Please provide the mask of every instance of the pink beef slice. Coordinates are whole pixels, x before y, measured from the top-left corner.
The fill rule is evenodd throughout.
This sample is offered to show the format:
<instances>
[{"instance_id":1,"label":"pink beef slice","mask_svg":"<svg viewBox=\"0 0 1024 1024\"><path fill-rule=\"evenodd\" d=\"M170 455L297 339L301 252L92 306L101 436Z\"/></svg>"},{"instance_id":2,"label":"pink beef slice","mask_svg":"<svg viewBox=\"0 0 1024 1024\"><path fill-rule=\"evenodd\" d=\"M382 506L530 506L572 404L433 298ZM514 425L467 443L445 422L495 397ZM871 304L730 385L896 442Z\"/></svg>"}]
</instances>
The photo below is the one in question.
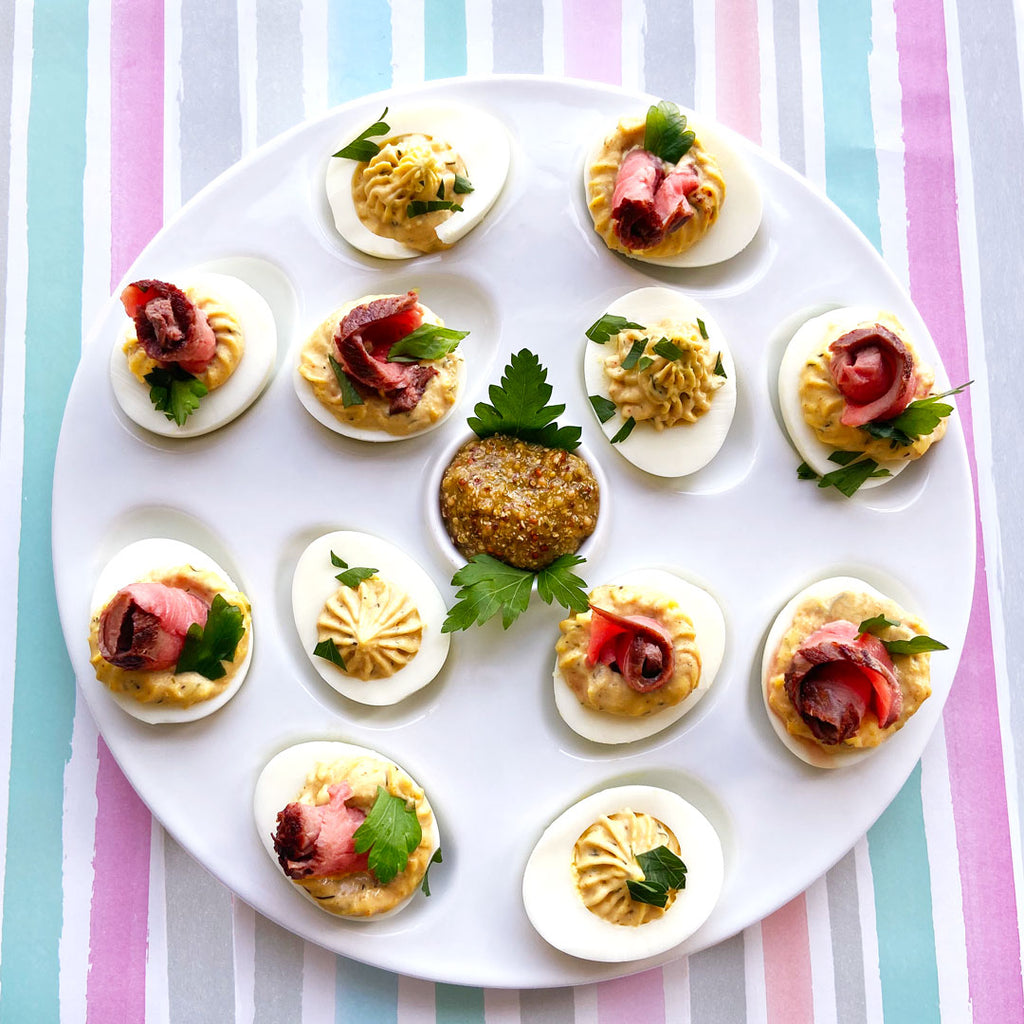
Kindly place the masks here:
<instances>
[{"instance_id":1,"label":"pink beef slice","mask_svg":"<svg viewBox=\"0 0 1024 1024\"><path fill-rule=\"evenodd\" d=\"M347 806L346 802L353 793L347 781L328 787L329 803L317 806L296 802L288 804L277 816L277 829L272 841L280 863L287 876L294 879L330 877L368 869L368 854L355 853L354 834L366 817L363 811Z\"/></svg>"}]
</instances>

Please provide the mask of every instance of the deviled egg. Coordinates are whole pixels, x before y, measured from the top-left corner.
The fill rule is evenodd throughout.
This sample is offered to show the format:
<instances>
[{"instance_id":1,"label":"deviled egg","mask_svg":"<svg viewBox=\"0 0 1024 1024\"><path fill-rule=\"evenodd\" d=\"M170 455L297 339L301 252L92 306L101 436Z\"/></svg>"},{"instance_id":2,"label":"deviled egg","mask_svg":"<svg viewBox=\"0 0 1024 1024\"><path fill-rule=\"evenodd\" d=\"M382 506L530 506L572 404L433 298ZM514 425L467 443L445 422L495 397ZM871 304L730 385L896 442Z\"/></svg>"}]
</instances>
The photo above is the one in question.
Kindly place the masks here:
<instances>
[{"instance_id":1,"label":"deviled egg","mask_svg":"<svg viewBox=\"0 0 1024 1024\"><path fill-rule=\"evenodd\" d=\"M759 184L726 130L702 120L666 100L648 108L646 117L624 117L614 130L594 145L585 162L583 175L588 208L596 232L610 249L641 261L677 267L705 266L727 260L747 246L756 234L762 218L762 199Z\"/></svg>"},{"instance_id":2,"label":"deviled egg","mask_svg":"<svg viewBox=\"0 0 1024 1024\"><path fill-rule=\"evenodd\" d=\"M292 587L293 614L302 647L323 679L344 696L367 705L381 706L397 703L429 684L442 669L449 651L449 635L440 631L446 615L444 600L429 575L410 557L388 541L356 531L336 531L317 538L304 551L296 564Z\"/></svg>"},{"instance_id":3,"label":"deviled egg","mask_svg":"<svg viewBox=\"0 0 1024 1024\"><path fill-rule=\"evenodd\" d=\"M573 956L599 962L625 962L645 959L668 951L686 940L708 919L718 900L724 880L724 856L716 830L699 810L674 792L650 786L632 785L603 790L576 803L551 823L533 849L523 876L523 901L530 923L548 943Z\"/></svg>"},{"instance_id":4,"label":"deviled egg","mask_svg":"<svg viewBox=\"0 0 1024 1024\"><path fill-rule=\"evenodd\" d=\"M508 134L499 120L477 109L458 106L444 107L424 106L384 112L378 122L368 126L352 124L340 134L345 144L329 161L325 188L337 230L348 243L369 255L385 259L406 259L450 247L480 222L497 200L509 172L511 149Z\"/></svg>"},{"instance_id":5,"label":"deviled egg","mask_svg":"<svg viewBox=\"0 0 1024 1024\"><path fill-rule=\"evenodd\" d=\"M294 377L295 391L306 410L322 424L335 432L361 440L393 441L434 429L452 413L465 382L465 362L457 346L469 332L446 328L440 318L420 301L415 290L399 295L368 295L341 305L317 326L299 351Z\"/></svg>"},{"instance_id":6,"label":"deviled egg","mask_svg":"<svg viewBox=\"0 0 1024 1024\"><path fill-rule=\"evenodd\" d=\"M252 653L250 603L215 560L190 544L167 538L147 538L127 545L110 560L99 574L92 596L89 640L92 664L98 680L106 686L117 703L132 716L149 723L186 722L207 716L224 705L240 688L248 670Z\"/></svg>"},{"instance_id":7,"label":"deviled egg","mask_svg":"<svg viewBox=\"0 0 1024 1024\"><path fill-rule=\"evenodd\" d=\"M193 437L213 431L237 417L255 401L269 382L277 356L277 330L273 314L265 299L244 281L226 274L195 270L176 275L174 283L150 279L133 282L122 291L121 299L129 319L120 332L111 353L110 374L114 393L124 413L141 427L166 437Z\"/></svg>"},{"instance_id":8,"label":"deviled egg","mask_svg":"<svg viewBox=\"0 0 1024 1024\"><path fill-rule=\"evenodd\" d=\"M800 591L783 607L768 633L762 659L762 698L773 728L786 747L806 763L827 769L853 764L867 756L906 724L930 695L930 651L946 648L927 637L925 623L861 579L843 576L819 580Z\"/></svg>"},{"instance_id":9,"label":"deviled egg","mask_svg":"<svg viewBox=\"0 0 1024 1024\"><path fill-rule=\"evenodd\" d=\"M584 378L590 400L604 432L620 454L643 471L660 477L681 477L695 472L711 461L723 446L735 414L737 392L735 363L720 328L701 305L678 290L655 286L638 289L620 297L587 332L589 341L584 350Z\"/></svg>"},{"instance_id":10,"label":"deviled egg","mask_svg":"<svg viewBox=\"0 0 1024 1024\"><path fill-rule=\"evenodd\" d=\"M345 742L320 740L301 743L282 750L267 763L256 782L253 807L256 827L266 852L301 894L323 911L354 920L380 919L401 911L416 895L433 860L439 860L440 839L436 820L424 791L402 767L373 750Z\"/></svg>"},{"instance_id":11,"label":"deviled egg","mask_svg":"<svg viewBox=\"0 0 1024 1024\"><path fill-rule=\"evenodd\" d=\"M580 735L595 742L613 744L630 742L661 732L688 712L706 695L719 670L725 651L725 620L718 602L705 590L667 569L646 568L631 571L589 593L590 609L561 621L554 672L554 697L557 710L565 722Z\"/></svg>"}]
</instances>

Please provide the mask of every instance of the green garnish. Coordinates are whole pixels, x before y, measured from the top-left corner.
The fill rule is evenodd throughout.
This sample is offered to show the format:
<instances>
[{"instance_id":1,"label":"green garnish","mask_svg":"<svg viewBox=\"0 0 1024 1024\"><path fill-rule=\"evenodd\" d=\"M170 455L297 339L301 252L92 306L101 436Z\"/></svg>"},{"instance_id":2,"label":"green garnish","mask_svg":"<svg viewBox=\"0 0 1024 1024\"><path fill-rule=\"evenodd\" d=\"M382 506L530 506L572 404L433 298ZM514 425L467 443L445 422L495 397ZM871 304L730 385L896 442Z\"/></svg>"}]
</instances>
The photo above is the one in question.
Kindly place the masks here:
<instances>
[{"instance_id":1,"label":"green garnish","mask_svg":"<svg viewBox=\"0 0 1024 1024\"><path fill-rule=\"evenodd\" d=\"M869 478L889 476L891 471L880 467L872 458L860 458L862 453L838 450L829 455L829 460L843 467L820 476L805 461L797 469L798 478L804 480L818 479L818 486L822 488L832 486L848 497L852 496Z\"/></svg>"},{"instance_id":2,"label":"green garnish","mask_svg":"<svg viewBox=\"0 0 1024 1024\"><path fill-rule=\"evenodd\" d=\"M430 892L428 879L430 866L436 863L442 863L442 856L441 849L439 846L433 854L425 872L421 885L421 889L426 897L431 896Z\"/></svg>"},{"instance_id":3,"label":"green garnish","mask_svg":"<svg viewBox=\"0 0 1024 1024\"><path fill-rule=\"evenodd\" d=\"M695 132L686 129L687 119L679 110L678 106L670 101L663 100L647 110L643 148L669 163L676 164L691 147L695 140Z\"/></svg>"},{"instance_id":4,"label":"green garnish","mask_svg":"<svg viewBox=\"0 0 1024 1024\"><path fill-rule=\"evenodd\" d=\"M233 661L237 647L245 632L242 609L224 599L223 594L217 594L212 601L204 627L195 622L190 625L174 673L196 672L210 680L222 678L226 673L222 661Z\"/></svg>"},{"instance_id":5,"label":"green garnish","mask_svg":"<svg viewBox=\"0 0 1024 1024\"><path fill-rule=\"evenodd\" d=\"M596 395L589 395L588 398L600 422L604 423L615 414L617 407L614 402L604 396Z\"/></svg>"},{"instance_id":6,"label":"green garnish","mask_svg":"<svg viewBox=\"0 0 1024 1024\"><path fill-rule=\"evenodd\" d=\"M497 435L505 435L548 447L572 451L578 447L582 430L576 426L559 427L555 421L565 408L564 404L546 405L552 394L551 386L546 383L547 372L533 352L525 348L511 356L499 385L491 385L488 392L492 404L478 403L474 409L475 415L468 418L468 426L481 438Z\"/></svg>"},{"instance_id":7,"label":"green garnish","mask_svg":"<svg viewBox=\"0 0 1024 1024\"><path fill-rule=\"evenodd\" d=\"M631 370L636 367L646 347L647 339L643 338L635 340L629 352L622 361L621 365L624 370Z\"/></svg>"},{"instance_id":8,"label":"green garnish","mask_svg":"<svg viewBox=\"0 0 1024 1024\"><path fill-rule=\"evenodd\" d=\"M453 189L454 193L459 194L467 194L473 192L474 188L469 179L456 173Z\"/></svg>"},{"instance_id":9,"label":"green garnish","mask_svg":"<svg viewBox=\"0 0 1024 1024\"><path fill-rule=\"evenodd\" d=\"M700 334L703 340L708 340L709 336L707 332L706 326L703 320L698 317L696 321Z\"/></svg>"},{"instance_id":10,"label":"green garnish","mask_svg":"<svg viewBox=\"0 0 1024 1024\"><path fill-rule=\"evenodd\" d=\"M165 413L167 419L172 420L179 426L183 426L188 417L199 408L200 399L208 393L208 388L194 376L174 364L167 367L157 367L145 375L144 379L150 386L150 398L156 410Z\"/></svg>"},{"instance_id":11,"label":"green garnish","mask_svg":"<svg viewBox=\"0 0 1024 1024\"><path fill-rule=\"evenodd\" d=\"M643 330L644 326L630 321L625 317L609 314L605 314L585 331L586 337L599 344L604 344L613 336L624 330L631 329Z\"/></svg>"},{"instance_id":12,"label":"green garnish","mask_svg":"<svg viewBox=\"0 0 1024 1024\"><path fill-rule=\"evenodd\" d=\"M631 434L636 424L635 417L631 416L625 420L622 426L616 434L610 439L610 443L615 444L624 441Z\"/></svg>"},{"instance_id":13,"label":"green garnish","mask_svg":"<svg viewBox=\"0 0 1024 1024\"><path fill-rule=\"evenodd\" d=\"M722 361L721 353L719 352L717 356L716 363L713 373L717 376L720 376L727 379L727 375L724 368Z\"/></svg>"},{"instance_id":14,"label":"green garnish","mask_svg":"<svg viewBox=\"0 0 1024 1024\"><path fill-rule=\"evenodd\" d=\"M344 587L357 588L361 582L372 577L379 571L375 568L363 567L349 567L348 563L335 554L332 549L330 554L332 566L343 569L342 573L336 575L335 577Z\"/></svg>"},{"instance_id":15,"label":"green garnish","mask_svg":"<svg viewBox=\"0 0 1024 1024\"><path fill-rule=\"evenodd\" d=\"M584 581L572 572L572 568L585 562L579 555L563 554L548 566L535 572L510 566L487 554L476 554L452 577L452 584L460 588L456 595L456 601L442 625L442 633L464 630L476 623L484 623L501 611L503 628L507 629L528 606L534 578L537 582L538 594L546 604L556 601L561 606L576 612L586 611L588 604Z\"/></svg>"},{"instance_id":16,"label":"green garnish","mask_svg":"<svg viewBox=\"0 0 1024 1024\"><path fill-rule=\"evenodd\" d=\"M886 629L899 626L901 622L887 619L882 613L862 621L858 627L859 634L867 633L878 637L890 655L909 655L949 649L946 645L928 636L920 634L906 640L884 640L878 635Z\"/></svg>"},{"instance_id":17,"label":"green garnish","mask_svg":"<svg viewBox=\"0 0 1024 1024\"><path fill-rule=\"evenodd\" d=\"M415 362L419 360L439 360L456 349L460 341L471 332L456 330L432 324L424 323L392 345L388 353L387 362Z\"/></svg>"},{"instance_id":18,"label":"green garnish","mask_svg":"<svg viewBox=\"0 0 1024 1024\"><path fill-rule=\"evenodd\" d=\"M661 338L653 347L653 351L667 360L671 361L683 358L685 354L675 343L666 338Z\"/></svg>"},{"instance_id":19,"label":"green garnish","mask_svg":"<svg viewBox=\"0 0 1024 1024\"><path fill-rule=\"evenodd\" d=\"M387 114L388 110L386 106L378 120L362 132L357 138L337 152L333 154L334 157L352 159L361 162L367 162L380 152L381 147L375 143L369 141L370 137L387 134L390 129L383 119Z\"/></svg>"},{"instance_id":20,"label":"green garnish","mask_svg":"<svg viewBox=\"0 0 1024 1024\"><path fill-rule=\"evenodd\" d=\"M375 801L369 813L353 835L356 853L369 853L368 866L381 885L387 885L401 871L405 869L409 856L421 843L422 831L415 808L410 808L404 799L389 794L383 786L378 786Z\"/></svg>"},{"instance_id":21,"label":"green garnish","mask_svg":"<svg viewBox=\"0 0 1024 1024\"><path fill-rule=\"evenodd\" d=\"M415 200L408 203L405 215L409 218L413 218L437 211L448 210L455 212L462 212L463 207L454 201L448 200L431 200L427 201Z\"/></svg>"},{"instance_id":22,"label":"green garnish","mask_svg":"<svg viewBox=\"0 0 1024 1024\"><path fill-rule=\"evenodd\" d=\"M663 845L650 851L636 855L636 860L644 876L643 881L628 879L626 884L631 897L634 901L665 908L669 893L685 888L687 868L683 861L667 847Z\"/></svg>"},{"instance_id":23,"label":"green garnish","mask_svg":"<svg viewBox=\"0 0 1024 1024\"><path fill-rule=\"evenodd\" d=\"M797 467L797 475L800 480L818 480L818 473L804 461Z\"/></svg>"},{"instance_id":24,"label":"green garnish","mask_svg":"<svg viewBox=\"0 0 1024 1024\"><path fill-rule=\"evenodd\" d=\"M862 426L872 437L890 440L892 447L911 445L917 438L930 434L944 417L948 416L954 408L951 404L942 402L941 399L963 392L974 381L969 381L957 388L910 403L904 411L897 416L889 420L867 423Z\"/></svg>"},{"instance_id":25,"label":"green garnish","mask_svg":"<svg viewBox=\"0 0 1024 1024\"><path fill-rule=\"evenodd\" d=\"M882 614L878 614L861 622L858 627L858 634L868 633L876 636L887 628L899 626L899 621L889 620Z\"/></svg>"},{"instance_id":26,"label":"green garnish","mask_svg":"<svg viewBox=\"0 0 1024 1024\"><path fill-rule=\"evenodd\" d=\"M637 364L637 368L638 372L642 372L650 367L654 363L654 359L645 355L640 358Z\"/></svg>"},{"instance_id":27,"label":"green garnish","mask_svg":"<svg viewBox=\"0 0 1024 1024\"><path fill-rule=\"evenodd\" d=\"M326 639L317 643L313 650L313 655L329 661L343 670L348 670L339 649L335 642L329 639Z\"/></svg>"},{"instance_id":28,"label":"green garnish","mask_svg":"<svg viewBox=\"0 0 1024 1024\"><path fill-rule=\"evenodd\" d=\"M343 406L347 407L364 404L364 400L340 364L333 356L328 355L329 362L341 391Z\"/></svg>"}]
</instances>

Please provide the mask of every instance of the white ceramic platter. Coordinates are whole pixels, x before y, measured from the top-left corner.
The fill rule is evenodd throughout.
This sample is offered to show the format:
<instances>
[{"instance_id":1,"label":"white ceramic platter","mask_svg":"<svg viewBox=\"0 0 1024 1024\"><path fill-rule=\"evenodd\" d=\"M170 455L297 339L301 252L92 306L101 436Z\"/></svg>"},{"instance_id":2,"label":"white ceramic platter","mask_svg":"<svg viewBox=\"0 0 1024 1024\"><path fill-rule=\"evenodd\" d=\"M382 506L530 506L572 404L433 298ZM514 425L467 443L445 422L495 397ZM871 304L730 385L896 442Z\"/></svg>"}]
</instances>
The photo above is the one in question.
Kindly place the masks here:
<instances>
[{"instance_id":1,"label":"white ceramic platter","mask_svg":"<svg viewBox=\"0 0 1024 1024\"><path fill-rule=\"evenodd\" d=\"M533 987L582 983L640 970L723 940L790 900L840 858L878 817L908 777L941 713L965 637L975 563L972 497L964 439L955 416L946 440L892 483L848 500L796 479L797 458L778 421L773 393L787 322L800 310L868 302L892 309L937 360L921 318L875 252L844 217L801 179L733 135L765 189L764 223L748 249L730 261L707 269L659 269L611 254L591 229L580 186L582 161L592 142L622 115L642 113L653 99L598 86L524 78L442 82L357 101L288 133L235 167L187 205L140 256L128 281L200 264L241 277L263 293L277 317L282 354L334 307L363 294L421 289L423 300L448 322L466 330L467 386L457 413L431 434L383 446L339 436L315 421L297 400L284 354L268 389L241 418L204 437L176 442L145 433L121 415L108 382L109 352L125 315L113 298L88 341L68 402L53 481L53 550L60 614L79 685L106 741L128 777L168 831L241 898L293 931L338 953L410 975L471 985ZM311 539L334 528L375 532L417 558L451 602L450 563L423 516L425 482L513 351L528 345L542 357L555 393L609 479L601 510L607 537L583 572L591 586L642 565L675 565L714 594L726 613L727 647L718 679L702 704L670 729L624 748L597 746L570 732L552 706L550 669L560 612L537 601L506 634L498 621L454 637L446 668L429 687L395 707L371 708L348 701L324 683L300 646L291 613L290 588L295 562ZM601 787L635 783L674 788L710 818L723 842L726 875L721 900L704 926L680 948L639 964L594 964L559 954L532 931L521 902L521 879L530 850L547 825L569 805ZM252 793L261 768L283 747L310 739L339 739L375 748L405 765L427 790L445 838L444 862L431 870L432 894L393 919L368 924L339 921L315 909L275 870L252 823ZM771 621L791 595L815 578L846 573L863 577L921 615L950 651L932 657L935 694L903 731L871 758L847 770L822 773L797 760L774 735L758 693L761 646ZM238 580L253 604L254 650L249 678L233 701L205 720L176 726L149 726L125 714L92 677L86 640L91 590L100 567L126 542L149 535L173 536L208 551ZM730 340L738 377L737 415L722 450L709 467L681 481L648 477L611 450L587 403L581 368L585 329L621 294L654 282L684 288L709 310ZM335 234L322 188L328 155L374 120L385 102L395 108L412 100L479 104L504 122L513 140L512 175L488 217L451 251L395 265L356 253Z\"/></svg>"}]
</instances>

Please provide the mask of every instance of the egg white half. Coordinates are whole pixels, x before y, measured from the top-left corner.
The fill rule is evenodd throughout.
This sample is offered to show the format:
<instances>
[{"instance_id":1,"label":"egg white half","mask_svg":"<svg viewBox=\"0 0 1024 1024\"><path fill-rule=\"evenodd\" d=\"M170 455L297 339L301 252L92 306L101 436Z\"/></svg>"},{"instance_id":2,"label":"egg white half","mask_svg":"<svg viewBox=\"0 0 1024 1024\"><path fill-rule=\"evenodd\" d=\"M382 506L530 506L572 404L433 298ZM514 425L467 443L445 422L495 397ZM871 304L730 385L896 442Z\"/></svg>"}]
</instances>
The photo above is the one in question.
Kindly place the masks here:
<instances>
[{"instance_id":1,"label":"egg white half","mask_svg":"<svg viewBox=\"0 0 1024 1024\"><path fill-rule=\"evenodd\" d=\"M640 960L665 952L685 941L708 919L718 900L724 880L724 857L719 837L710 822L698 809L674 792L650 786L632 785L603 790L576 803L551 823L533 849L523 876L523 901L530 923L548 943L573 956L599 962L623 962ZM662 917L634 927L611 924L589 911L578 894L572 868L575 841L601 816L625 809L650 814L669 828L680 842L680 855L687 868L685 888L677 892L674 903Z\"/></svg>"},{"instance_id":2,"label":"egg white half","mask_svg":"<svg viewBox=\"0 0 1024 1024\"><path fill-rule=\"evenodd\" d=\"M815 598L826 600L846 591L864 594L881 601L887 600L878 590L861 579L843 576L828 578L814 582L795 595L782 609L772 624L765 642L762 660L761 683L762 701L773 729L788 749L805 762L816 767L835 768L851 765L871 755L877 748L852 749L842 745L833 753L827 754L817 744L791 734L782 720L768 705L768 687L773 662L783 637L791 625L797 609L805 600Z\"/></svg>"},{"instance_id":3,"label":"egg white half","mask_svg":"<svg viewBox=\"0 0 1024 1024\"><path fill-rule=\"evenodd\" d=\"M184 542L167 538L147 538L131 543L122 549L104 566L96 580L90 606L92 616L102 610L120 589L138 581L152 571L188 565L196 569L209 571L220 577L231 590L239 589L220 565L206 553ZM185 708L168 704L142 703L129 695L110 690L97 680L98 685L121 707L134 717L150 724L187 722L206 717L227 703L237 693L245 678L252 658L253 640L251 636L249 646L242 663L226 688L216 696Z\"/></svg>"},{"instance_id":4,"label":"egg white half","mask_svg":"<svg viewBox=\"0 0 1024 1024\"><path fill-rule=\"evenodd\" d=\"M905 338L906 331L892 313L876 307L855 306L839 308L809 319L795 332L784 353L779 369L778 388L780 411L787 431L795 448L804 461L821 476L840 468L828 458L837 449L821 442L804 418L799 395L799 381L804 365L840 337L866 323L881 323ZM890 476L870 477L861 485L861 489L876 487L889 482L912 461L905 458L889 461L875 460L890 472Z\"/></svg>"},{"instance_id":5,"label":"egg white half","mask_svg":"<svg viewBox=\"0 0 1024 1024\"><path fill-rule=\"evenodd\" d=\"M195 287L219 298L235 315L245 340L245 348L237 367L225 383L202 398L198 409L180 426L154 408L149 396L149 386L139 381L129 370L123 346L129 336L134 336L134 324L127 317L111 351L110 372L114 393L125 414L141 427L161 436L185 438L199 436L217 429L239 416L257 399L271 378L277 356L277 330L273 314L266 300L248 284L232 276L210 272L190 271L175 278L173 282L180 289Z\"/></svg>"},{"instance_id":6,"label":"egg white half","mask_svg":"<svg viewBox=\"0 0 1024 1024\"><path fill-rule=\"evenodd\" d=\"M694 130L701 145L717 162L726 186L725 197L716 221L702 238L688 249L673 256L656 257L639 253L620 253L626 257L652 264L673 267L702 267L724 262L742 251L756 235L763 216L763 200L759 182L745 159L723 131L711 123L704 124L690 112L684 110L688 120L688 128ZM584 196L588 193L589 167L598 160L604 147L604 137L596 141L588 153L583 170Z\"/></svg>"},{"instance_id":7,"label":"egg white half","mask_svg":"<svg viewBox=\"0 0 1024 1024\"><path fill-rule=\"evenodd\" d=\"M394 761L371 749L341 741L315 740L293 745L281 751L270 760L260 773L254 790L253 809L256 828L262 843L277 871L281 871L273 840L277 827L277 814L295 800L304 787L307 776L319 763L369 756L404 769ZM402 911L419 891L418 886L408 897L389 910L367 917L351 917L343 919L364 923L382 920ZM436 818L431 808L433 825L427 832L432 857L440 845L440 837ZM294 885L282 872L282 876L297 893L322 910L317 901L300 886ZM429 802L424 795L424 801L429 808ZM343 916L331 914L338 920Z\"/></svg>"},{"instance_id":8,"label":"egg white half","mask_svg":"<svg viewBox=\"0 0 1024 1024\"><path fill-rule=\"evenodd\" d=\"M323 679L344 696L366 705L383 706L397 703L429 684L441 670L448 655L450 644L449 634L440 631L448 610L438 589L424 570L410 557L393 544L367 534L354 531L336 531L317 538L304 551L297 562L292 585L292 607L296 626L303 649ZM389 678L365 681L348 675L332 663L312 653L318 641L317 620L325 603L341 585L335 578L342 570L331 564L332 551L351 566L377 568L376 577L394 583L405 591L418 610L423 626L421 645L415 657Z\"/></svg>"},{"instance_id":9,"label":"egg white half","mask_svg":"<svg viewBox=\"0 0 1024 1024\"><path fill-rule=\"evenodd\" d=\"M387 134L370 140L378 144L400 135L419 133L446 141L462 159L474 191L458 197L463 208L436 228L437 237L447 245L454 244L480 222L497 200L508 175L511 158L511 145L507 131L496 118L475 108L425 106L389 111L384 119L390 128ZM372 233L359 218L352 198L352 180L358 161L331 156L326 175L326 190L336 229L347 242L368 255L393 260L414 258L425 254L396 240ZM339 149L346 145L372 122L367 120L339 133Z\"/></svg>"},{"instance_id":10,"label":"egg white half","mask_svg":"<svg viewBox=\"0 0 1024 1024\"><path fill-rule=\"evenodd\" d=\"M613 715L584 706L565 682L559 669L556 656L554 672L554 697L557 710L565 722L578 734L595 742L607 744L627 743L653 735L670 726L691 710L709 690L720 668L725 649L725 619L718 602L706 591L671 571L648 568L630 571L611 581L612 585L626 585L640 587L676 600L682 612L693 622L696 643L701 654L701 673L698 685L689 695L677 704L651 715L635 717Z\"/></svg>"},{"instance_id":11,"label":"egg white half","mask_svg":"<svg viewBox=\"0 0 1024 1024\"><path fill-rule=\"evenodd\" d=\"M720 353L727 380L713 395L710 407L696 422L681 424L659 431L648 422L638 422L628 437L612 446L626 459L645 472L659 477L681 477L695 472L710 462L721 449L734 418L737 398L736 367L724 335L714 320L699 303L675 289L653 286L631 291L614 302L605 311L646 327L666 318L693 324L699 317L705 325L711 351ZM612 351L614 340L610 339L603 345L588 340L584 350L584 377L588 395L597 395L609 399L609 380L604 370L604 357ZM600 426L610 441L626 422L620 411L616 413Z\"/></svg>"}]
</instances>

